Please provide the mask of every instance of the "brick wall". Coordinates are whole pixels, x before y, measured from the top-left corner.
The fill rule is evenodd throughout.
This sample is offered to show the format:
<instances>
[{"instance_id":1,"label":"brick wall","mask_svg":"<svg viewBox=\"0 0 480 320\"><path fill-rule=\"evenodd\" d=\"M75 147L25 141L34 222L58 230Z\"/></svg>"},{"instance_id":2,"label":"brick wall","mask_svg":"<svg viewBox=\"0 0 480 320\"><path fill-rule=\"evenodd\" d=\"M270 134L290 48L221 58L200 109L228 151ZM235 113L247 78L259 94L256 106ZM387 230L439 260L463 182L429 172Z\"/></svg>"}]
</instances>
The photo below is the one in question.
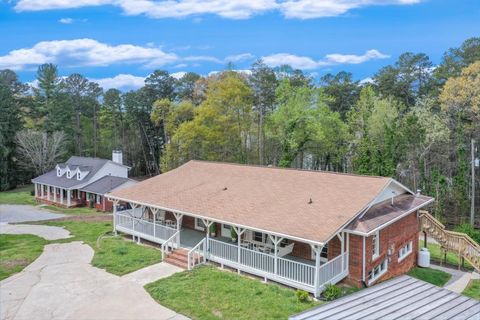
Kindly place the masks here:
<instances>
[{"instance_id":1,"label":"brick wall","mask_svg":"<svg viewBox=\"0 0 480 320\"><path fill-rule=\"evenodd\" d=\"M368 272L380 264L386 259L388 259L388 271L373 283L377 283L407 272L416 265L418 250L419 223L417 213L413 212L407 216L379 231L380 242L379 253L378 258L372 259L372 246L373 236L366 238L365 245L366 250L365 257L365 282L368 282ZM348 282L360 286L362 285L362 240L362 236L350 235L349 272ZM412 241L412 251L407 257L398 262L398 254L400 249L410 241ZM390 249L390 255L387 253Z\"/></svg>"}]
</instances>

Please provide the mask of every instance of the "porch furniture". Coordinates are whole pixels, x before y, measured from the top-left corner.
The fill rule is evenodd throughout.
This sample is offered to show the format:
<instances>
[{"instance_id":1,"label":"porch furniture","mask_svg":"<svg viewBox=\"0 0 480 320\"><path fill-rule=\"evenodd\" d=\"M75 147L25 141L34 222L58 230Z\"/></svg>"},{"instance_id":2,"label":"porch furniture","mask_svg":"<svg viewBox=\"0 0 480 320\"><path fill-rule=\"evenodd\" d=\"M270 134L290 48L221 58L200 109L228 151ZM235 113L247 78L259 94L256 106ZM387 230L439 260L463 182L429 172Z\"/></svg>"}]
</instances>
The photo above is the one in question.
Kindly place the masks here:
<instances>
[{"instance_id":1,"label":"porch furniture","mask_svg":"<svg viewBox=\"0 0 480 320\"><path fill-rule=\"evenodd\" d=\"M176 228L176 222L172 220L167 219L166 221L165 219L165 224L167 227Z\"/></svg>"}]
</instances>

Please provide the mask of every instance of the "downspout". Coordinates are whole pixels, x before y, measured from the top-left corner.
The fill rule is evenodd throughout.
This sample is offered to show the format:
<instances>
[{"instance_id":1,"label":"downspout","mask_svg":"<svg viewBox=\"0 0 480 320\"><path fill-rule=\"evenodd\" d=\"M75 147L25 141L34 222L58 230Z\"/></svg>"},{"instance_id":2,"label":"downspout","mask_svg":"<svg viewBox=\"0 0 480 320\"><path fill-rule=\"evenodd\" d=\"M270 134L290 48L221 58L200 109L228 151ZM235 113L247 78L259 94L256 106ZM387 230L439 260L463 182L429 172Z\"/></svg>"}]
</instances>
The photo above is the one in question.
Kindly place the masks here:
<instances>
[{"instance_id":1,"label":"downspout","mask_svg":"<svg viewBox=\"0 0 480 320\"><path fill-rule=\"evenodd\" d=\"M365 285L365 266L366 256L365 252L366 242L366 238L367 237L363 236L363 249L362 266L362 280Z\"/></svg>"}]
</instances>

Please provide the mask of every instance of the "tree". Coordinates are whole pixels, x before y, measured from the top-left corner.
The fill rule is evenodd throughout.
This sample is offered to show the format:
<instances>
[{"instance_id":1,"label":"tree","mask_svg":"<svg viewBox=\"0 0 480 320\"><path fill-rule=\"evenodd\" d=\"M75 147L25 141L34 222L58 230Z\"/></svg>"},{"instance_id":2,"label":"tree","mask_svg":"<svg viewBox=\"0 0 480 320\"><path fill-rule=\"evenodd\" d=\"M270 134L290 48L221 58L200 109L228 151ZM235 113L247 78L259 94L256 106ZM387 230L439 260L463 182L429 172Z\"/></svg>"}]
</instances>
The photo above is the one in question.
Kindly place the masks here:
<instances>
[{"instance_id":1,"label":"tree","mask_svg":"<svg viewBox=\"0 0 480 320\"><path fill-rule=\"evenodd\" d=\"M252 64L252 73L249 79L250 85L253 91L254 101L254 109L257 115L258 123L257 121L258 131L258 159L259 164L264 164L265 150L265 132L264 127L265 117L273 111L275 100L275 94L278 82L274 71L260 60Z\"/></svg>"},{"instance_id":2,"label":"tree","mask_svg":"<svg viewBox=\"0 0 480 320\"><path fill-rule=\"evenodd\" d=\"M452 77L459 76L463 68L475 62L480 60L480 37L473 37L465 40L459 48L450 48L443 56L441 64L436 68L434 73L436 78L440 81L441 84L445 83L448 78Z\"/></svg>"},{"instance_id":3,"label":"tree","mask_svg":"<svg viewBox=\"0 0 480 320\"><path fill-rule=\"evenodd\" d=\"M18 96L22 91L22 87L14 72L9 70L2 70L0 73L0 190L6 190L15 187L17 180L17 171L15 157L15 133L20 130L22 125L20 117L20 110L21 100Z\"/></svg>"},{"instance_id":4,"label":"tree","mask_svg":"<svg viewBox=\"0 0 480 320\"><path fill-rule=\"evenodd\" d=\"M44 132L27 129L18 132L15 137L15 140L18 146L17 151L19 155L19 163L24 169L31 170L37 175L42 174L50 170L55 166L65 153L65 141L66 137L64 133L59 131L55 132L50 135Z\"/></svg>"},{"instance_id":5,"label":"tree","mask_svg":"<svg viewBox=\"0 0 480 320\"><path fill-rule=\"evenodd\" d=\"M360 90L359 81L352 81L352 74L342 71L335 75L327 74L320 79L322 90L326 96L331 97L326 102L331 111L338 112L341 116L344 120L347 112L354 106L356 101L357 101Z\"/></svg>"},{"instance_id":6,"label":"tree","mask_svg":"<svg viewBox=\"0 0 480 320\"><path fill-rule=\"evenodd\" d=\"M145 92L150 99L152 104L155 100L164 99L168 99L173 101L175 98L175 87L176 81L167 71L161 70L156 70L145 79Z\"/></svg>"},{"instance_id":7,"label":"tree","mask_svg":"<svg viewBox=\"0 0 480 320\"><path fill-rule=\"evenodd\" d=\"M175 90L175 95L180 101L184 100L188 100L194 103L195 99L194 91L196 82L202 77L194 72L186 72L181 78L176 81Z\"/></svg>"}]
</instances>

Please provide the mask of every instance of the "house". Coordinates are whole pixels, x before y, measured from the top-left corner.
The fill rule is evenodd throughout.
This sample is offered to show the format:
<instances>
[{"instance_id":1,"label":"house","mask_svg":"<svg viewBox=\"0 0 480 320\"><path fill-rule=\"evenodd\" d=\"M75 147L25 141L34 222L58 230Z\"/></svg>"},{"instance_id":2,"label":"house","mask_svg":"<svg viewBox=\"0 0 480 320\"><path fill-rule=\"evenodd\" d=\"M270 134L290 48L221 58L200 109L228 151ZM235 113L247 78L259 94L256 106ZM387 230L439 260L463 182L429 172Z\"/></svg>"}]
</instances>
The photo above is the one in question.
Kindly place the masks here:
<instances>
[{"instance_id":1,"label":"house","mask_svg":"<svg viewBox=\"0 0 480 320\"><path fill-rule=\"evenodd\" d=\"M391 178L267 167L198 161L191 161L175 169L132 186L113 191L107 195L114 203L114 231L130 234L139 240L143 239L161 244L167 261L190 269L197 264L208 261L313 293L317 297L326 284L345 281L357 286L368 286L403 273L416 265L418 247L419 223L418 211L432 202L432 198L415 193Z\"/></svg>"},{"instance_id":2,"label":"house","mask_svg":"<svg viewBox=\"0 0 480 320\"><path fill-rule=\"evenodd\" d=\"M135 184L137 182L128 178L128 172L130 168L122 164L122 152L114 150L112 154L112 160L87 157L72 156L64 163L56 165L55 169L48 172L33 179L35 194L35 198L38 202L66 207L88 206L97 208L97 210L108 211L112 210L112 202L105 197L106 193L117 189Z\"/></svg>"}]
</instances>

